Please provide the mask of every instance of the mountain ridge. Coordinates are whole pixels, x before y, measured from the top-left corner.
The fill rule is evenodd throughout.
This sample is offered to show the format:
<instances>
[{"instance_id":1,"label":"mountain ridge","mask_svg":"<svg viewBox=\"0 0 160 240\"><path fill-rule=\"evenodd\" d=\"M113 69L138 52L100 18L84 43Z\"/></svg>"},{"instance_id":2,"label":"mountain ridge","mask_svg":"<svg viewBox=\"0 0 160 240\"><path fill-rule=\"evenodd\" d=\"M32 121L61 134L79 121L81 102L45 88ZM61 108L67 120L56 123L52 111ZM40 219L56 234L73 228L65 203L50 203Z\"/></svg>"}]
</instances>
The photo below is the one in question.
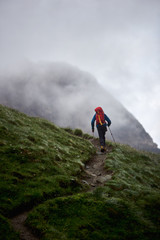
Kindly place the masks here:
<instances>
[{"instance_id":1,"label":"mountain ridge","mask_svg":"<svg viewBox=\"0 0 160 240\"><path fill-rule=\"evenodd\" d=\"M87 133L91 132L90 122L94 113L94 108L101 105L108 116L109 116L112 122L111 129L112 127L116 141L125 144L127 144L138 149L156 152L160 152L157 145L139 122L130 112L125 109L123 105L116 100L111 94L104 89L102 87L92 75L68 64L62 63L42 63L40 64L32 64L15 74L7 76L1 77L0 86L0 103L19 110L29 115L43 117L62 127L80 128ZM107 134L108 139L111 140L111 137Z\"/></svg>"}]
</instances>

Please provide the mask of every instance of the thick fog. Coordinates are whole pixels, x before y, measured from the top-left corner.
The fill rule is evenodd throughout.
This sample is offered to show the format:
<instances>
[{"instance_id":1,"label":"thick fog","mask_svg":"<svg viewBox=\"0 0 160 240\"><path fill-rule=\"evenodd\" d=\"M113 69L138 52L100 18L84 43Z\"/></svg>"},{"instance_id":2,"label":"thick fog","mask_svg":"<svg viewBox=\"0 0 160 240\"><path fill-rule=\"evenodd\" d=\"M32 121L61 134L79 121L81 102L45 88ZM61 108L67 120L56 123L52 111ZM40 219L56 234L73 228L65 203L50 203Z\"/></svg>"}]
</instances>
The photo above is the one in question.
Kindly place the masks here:
<instances>
[{"instance_id":1,"label":"thick fog","mask_svg":"<svg viewBox=\"0 0 160 240\"><path fill-rule=\"evenodd\" d=\"M28 66L18 71L1 75L0 80L0 103L19 110L32 116L39 116L47 119L62 127L68 127L73 129L80 128L85 132L92 134L91 129L91 122L92 118L95 113L94 109L98 106L101 106L112 122L111 128L114 134L114 136L117 142L129 144L134 147L148 150L157 151L157 146L153 142L149 135L131 113L130 113L102 87L92 75L79 69L76 67L63 63L41 63L37 64L28 64ZM112 140L109 130L107 133L107 139ZM95 126L95 137L97 132Z\"/></svg>"},{"instance_id":2,"label":"thick fog","mask_svg":"<svg viewBox=\"0 0 160 240\"><path fill-rule=\"evenodd\" d=\"M159 124L160 112L160 103L159 99L160 85L159 79L160 73L159 62L160 64L160 34L159 30L160 16L160 0L154 0L69 0L0 0L0 70L5 69L7 72L9 68L20 70L24 63L32 61L36 62L43 61L48 61L55 62L60 61L69 63L76 66L81 69L90 73L96 78L103 88L109 92L129 110L143 125L155 141L160 144L160 128ZM28 93L31 99L33 98L32 93ZM82 101L80 99L77 104Z\"/></svg>"},{"instance_id":3,"label":"thick fog","mask_svg":"<svg viewBox=\"0 0 160 240\"><path fill-rule=\"evenodd\" d=\"M85 130L91 133L91 120L94 113L95 115L94 109L99 105L103 107L103 105L110 116L116 111L114 109L116 105L120 105L110 94L105 91L91 74L82 71L76 67L63 63L44 63L34 64L30 63L27 67L22 67L20 71L18 71L2 74L0 80L0 102L9 106L11 106L35 116L37 115L46 117L60 126L75 128L81 127ZM117 120L115 126L121 125L123 121Z\"/></svg>"}]
</instances>

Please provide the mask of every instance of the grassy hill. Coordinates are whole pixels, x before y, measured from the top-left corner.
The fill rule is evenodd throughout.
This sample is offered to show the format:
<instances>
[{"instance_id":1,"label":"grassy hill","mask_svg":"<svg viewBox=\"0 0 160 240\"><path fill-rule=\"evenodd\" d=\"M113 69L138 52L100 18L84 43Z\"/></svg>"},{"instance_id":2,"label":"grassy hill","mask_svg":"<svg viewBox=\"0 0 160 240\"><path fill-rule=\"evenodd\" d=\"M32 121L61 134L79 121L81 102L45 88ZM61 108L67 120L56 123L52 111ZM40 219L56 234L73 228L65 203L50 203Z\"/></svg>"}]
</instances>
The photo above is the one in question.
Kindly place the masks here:
<instances>
[{"instance_id":1,"label":"grassy hill","mask_svg":"<svg viewBox=\"0 0 160 240\"><path fill-rule=\"evenodd\" d=\"M27 209L32 209L27 220L26 224L36 232L41 239L49 240L54 239L62 239L67 240L71 239L96 240L129 239L159 239L160 227L159 223L160 219L160 170L159 165L160 155L149 153L139 152L125 145L116 145L108 142L112 147L112 151L106 155L105 165L108 170L112 170L114 174L111 180L106 182L105 186L97 189L93 192L86 192L83 185L80 180L84 165L95 153L95 149L93 145L83 137L76 136L76 131L71 133L43 119L29 117L19 112L0 105L0 217L0 239L7 240L19 239L19 235L14 232L9 223L8 219L12 216Z\"/></svg>"}]
</instances>

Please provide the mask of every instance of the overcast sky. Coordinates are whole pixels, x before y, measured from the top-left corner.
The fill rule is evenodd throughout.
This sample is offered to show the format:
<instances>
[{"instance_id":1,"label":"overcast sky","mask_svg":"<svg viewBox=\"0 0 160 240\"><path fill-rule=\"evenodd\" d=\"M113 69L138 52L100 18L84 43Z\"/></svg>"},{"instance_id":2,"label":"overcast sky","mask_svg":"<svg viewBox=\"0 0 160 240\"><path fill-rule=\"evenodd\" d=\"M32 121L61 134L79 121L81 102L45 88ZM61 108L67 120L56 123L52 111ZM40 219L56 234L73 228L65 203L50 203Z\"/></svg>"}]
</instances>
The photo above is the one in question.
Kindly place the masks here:
<instances>
[{"instance_id":1,"label":"overcast sky","mask_svg":"<svg viewBox=\"0 0 160 240\"><path fill-rule=\"evenodd\" d=\"M160 146L160 59L160 0L0 0L0 69L16 68L30 61L60 61L72 64L94 75L100 83L128 109L140 122L156 143Z\"/></svg>"}]
</instances>

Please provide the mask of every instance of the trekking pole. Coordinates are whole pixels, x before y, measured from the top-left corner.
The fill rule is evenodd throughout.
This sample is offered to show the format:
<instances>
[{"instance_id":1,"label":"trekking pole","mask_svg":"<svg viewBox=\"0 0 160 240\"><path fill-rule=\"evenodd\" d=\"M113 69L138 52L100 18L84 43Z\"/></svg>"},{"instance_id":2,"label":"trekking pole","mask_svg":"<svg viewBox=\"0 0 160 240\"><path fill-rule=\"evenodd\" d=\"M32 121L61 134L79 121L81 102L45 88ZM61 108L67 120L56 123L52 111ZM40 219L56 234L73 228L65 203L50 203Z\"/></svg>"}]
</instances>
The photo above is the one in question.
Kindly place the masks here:
<instances>
[{"instance_id":1,"label":"trekking pole","mask_svg":"<svg viewBox=\"0 0 160 240\"><path fill-rule=\"evenodd\" d=\"M109 130L115 144L116 144L115 140L111 131L109 126L108 125Z\"/></svg>"}]
</instances>

